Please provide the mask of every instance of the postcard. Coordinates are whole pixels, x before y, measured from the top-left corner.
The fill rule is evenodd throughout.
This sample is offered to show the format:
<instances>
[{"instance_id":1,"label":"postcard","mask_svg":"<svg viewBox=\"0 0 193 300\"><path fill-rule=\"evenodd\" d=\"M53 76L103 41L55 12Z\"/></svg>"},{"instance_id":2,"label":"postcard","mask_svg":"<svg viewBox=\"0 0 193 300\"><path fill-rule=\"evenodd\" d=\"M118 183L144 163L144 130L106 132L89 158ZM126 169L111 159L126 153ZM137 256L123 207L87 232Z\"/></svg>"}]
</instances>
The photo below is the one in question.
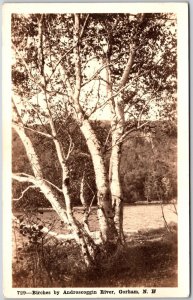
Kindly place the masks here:
<instances>
[{"instance_id":1,"label":"postcard","mask_svg":"<svg viewBox=\"0 0 193 300\"><path fill-rule=\"evenodd\" d=\"M188 3L17 3L3 6L3 264L4 295L8 298L130 298L189 297L189 130L188 19Z\"/></svg>"}]
</instances>

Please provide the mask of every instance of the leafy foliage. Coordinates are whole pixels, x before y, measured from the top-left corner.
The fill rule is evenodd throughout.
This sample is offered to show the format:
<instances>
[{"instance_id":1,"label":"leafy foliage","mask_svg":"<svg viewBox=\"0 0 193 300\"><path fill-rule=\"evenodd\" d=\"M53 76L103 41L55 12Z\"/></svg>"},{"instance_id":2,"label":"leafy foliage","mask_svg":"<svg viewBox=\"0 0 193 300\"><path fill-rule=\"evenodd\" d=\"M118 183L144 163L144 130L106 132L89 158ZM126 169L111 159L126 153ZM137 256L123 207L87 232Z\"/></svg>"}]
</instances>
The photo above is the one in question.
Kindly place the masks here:
<instances>
[{"instance_id":1,"label":"leafy foliage","mask_svg":"<svg viewBox=\"0 0 193 300\"><path fill-rule=\"evenodd\" d=\"M173 128L171 122L153 122L151 125L152 139L152 143L149 141L145 141L144 137L137 135L133 135L133 137L128 140L123 149L122 162L122 171L121 169L122 176L124 199L127 202L133 202L146 200L153 201L157 200L162 201L167 201L177 197L177 177L176 162L177 158L176 147L176 127ZM153 143L154 147L152 150L152 144ZM132 151L134 147L136 151Z\"/></svg>"},{"instance_id":2,"label":"leafy foliage","mask_svg":"<svg viewBox=\"0 0 193 300\"><path fill-rule=\"evenodd\" d=\"M152 200L160 198L165 201L176 196L176 168L174 160L170 154L175 152L176 122L177 56L176 23L176 15L167 13L125 14L79 14L80 23L79 38L75 42L74 31L74 22L75 18L73 14L34 14L28 15L12 14L12 44L15 55L12 68L13 91L21 108L20 113L25 126L45 133L52 134L48 125L50 113L57 129L57 136L66 155L72 139L74 147L67 161L67 166L70 172L70 181L69 188L73 201L73 205L79 204L80 181L85 171L85 180L84 189L85 197L88 203L96 192L93 166L85 140L80 131L80 125L74 119L75 108L72 104L69 88L76 91L76 63L73 49L78 46L80 62L80 75L82 82L79 103L83 116L89 120L101 145L101 154L105 160L107 172L109 167L109 159L111 148L111 129L108 123L93 121L89 119L96 110L109 104L106 98L105 66L108 66L111 74L111 85L113 93L120 92L117 96L123 103L126 122L124 131L136 128L145 120L150 118L152 110L152 101L156 109L156 115L159 120L163 118L169 122L158 122L153 131L152 126L144 128L147 134L151 133L156 153L152 153L152 143L144 142L144 138L137 134L130 135L130 140L123 145L123 154L120 168L124 200L130 202L147 199ZM28 130L28 134L32 141L39 157L44 177L60 189L61 185L61 169L53 142L47 138ZM14 148L13 171L31 173L31 167L26 161L24 150L14 134L13 139ZM47 205L45 197L36 191L29 190L24 197L24 202L32 206ZM119 91L121 79L131 56L133 60L131 68L123 89ZM13 193L19 196L25 185L17 185L13 184ZM23 199L15 205L21 205Z\"/></svg>"},{"instance_id":3,"label":"leafy foliage","mask_svg":"<svg viewBox=\"0 0 193 300\"><path fill-rule=\"evenodd\" d=\"M143 18L140 13L135 15L129 14L80 14L80 24L85 30L79 41L81 66L82 87L85 95L81 96L84 110L87 115L96 107L105 102L105 96L101 89L105 84L104 78L100 70L105 60L109 61L113 89L116 91L133 47L135 51L133 65L127 80L127 84L121 94L126 106L125 110L128 118L138 117L143 109L143 115L148 114L150 106L145 104L149 98L155 99L157 107L160 107L160 114L169 113L175 105L177 84L176 83L176 16L172 14L144 14ZM46 82L46 88L51 98L53 115L57 105L57 118L62 117L65 110L71 110L69 103L69 87L66 81L67 76L72 87L75 83L75 70L73 32L74 14L43 14L22 15L12 14L12 43L17 51L12 70L12 78L14 85L14 92L18 95L27 98L34 110L34 103L30 98L41 94L42 80ZM92 78L96 79L94 85L89 84ZM36 117L41 108L36 109Z\"/></svg>"}]
</instances>

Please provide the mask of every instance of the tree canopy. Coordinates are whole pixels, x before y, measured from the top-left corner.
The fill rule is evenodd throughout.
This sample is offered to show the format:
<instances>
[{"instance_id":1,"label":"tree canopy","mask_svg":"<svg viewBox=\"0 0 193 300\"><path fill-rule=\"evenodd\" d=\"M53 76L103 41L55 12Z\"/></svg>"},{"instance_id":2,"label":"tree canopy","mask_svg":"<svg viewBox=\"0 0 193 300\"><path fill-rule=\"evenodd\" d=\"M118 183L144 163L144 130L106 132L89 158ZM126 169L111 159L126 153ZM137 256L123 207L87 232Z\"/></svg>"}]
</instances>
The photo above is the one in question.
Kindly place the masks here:
<instances>
[{"instance_id":1,"label":"tree canopy","mask_svg":"<svg viewBox=\"0 0 193 300\"><path fill-rule=\"evenodd\" d=\"M31 188L39 189L44 195L58 214L63 222L67 223L81 249L87 265L95 263L98 251L88 224L88 218L93 200L93 193L90 193L90 199L89 204L85 198L85 175L83 171L79 179L80 193L80 198L85 211L85 215L82 226L75 217L72 208L74 204L71 192L74 186L73 180L78 187L73 168L78 167L81 174L83 157L87 156L90 161L87 165L87 178L93 171L96 188L97 212L99 222L101 243L106 249L110 249L109 245L119 245L124 243L123 222L123 191L120 168L124 142L134 132L143 130L141 134L150 141L153 149L152 139L148 123L153 119L175 119L176 101L176 50L176 18L174 14L121 14L48 14L12 15L12 36L13 60L12 70L13 92L13 127L19 136L24 146L31 168L32 174L20 173L13 174L13 179L20 182L33 184ZM51 182L40 162L41 154L30 132L41 136L42 150L50 139L49 147L54 149L53 159L57 162L60 175L57 183ZM156 168L152 168L153 177L149 176L146 181L147 186L146 190L147 198L153 196L148 188L151 184L160 181L158 185L154 184L155 190L162 180L162 187L167 190L169 185L167 178L157 178ZM108 113L109 126L108 131L103 127L94 125L92 120L100 120L100 115ZM78 137L74 135L75 131L80 133ZM167 169L162 162L163 171ZM82 147L83 156L79 156ZM54 167L51 171L54 176ZM84 143L80 144L83 137ZM162 190L159 195L163 196ZM158 167L160 163L156 160Z\"/></svg>"},{"instance_id":2,"label":"tree canopy","mask_svg":"<svg viewBox=\"0 0 193 300\"><path fill-rule=\"evenodd\" d=\"M73 105L70 101L71 90L75 90L75 76L77 65L74 55L74 50L77 42L79 46L80 68L81 86L80 101L83 112L89 117L99 108L103 108L109 104L109 96L106 91L106 67L110 68L113 96L122 96L124 108L127 119L142 117L146 118L152 102L157 103L152 106L164 108L157 111L168 117L170 111L174 116L176 97L176 74L177 70L176 51L176 22L175 15L171 14L80 14L79 40L74 41L73 29L74 19L73 14L47 14L41 15L35 14L33 15L12 15L12 36L13 48L16 53L13 65L12 76L15 92L23 98L30 100L34 97L41 99L42 87L45 83L48 94L52 99L51 111L57 118L67 110L74 110ZM30 116L41 111L41 119L44 120L46 112L40 109L37 98L37 104L33 99ZM28 122L32 121L28 113Z\"/></svg>"}]
</instances>

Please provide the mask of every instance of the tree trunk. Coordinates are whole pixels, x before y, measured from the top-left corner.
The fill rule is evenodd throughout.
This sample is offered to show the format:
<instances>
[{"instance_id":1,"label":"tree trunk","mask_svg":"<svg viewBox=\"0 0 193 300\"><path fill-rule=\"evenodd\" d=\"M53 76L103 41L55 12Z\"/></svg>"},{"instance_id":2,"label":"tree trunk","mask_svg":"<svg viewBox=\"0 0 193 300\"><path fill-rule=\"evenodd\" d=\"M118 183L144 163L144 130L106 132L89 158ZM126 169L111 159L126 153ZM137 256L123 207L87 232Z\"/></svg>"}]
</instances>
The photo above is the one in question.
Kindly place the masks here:
<instances>
[{"instance_id":1,"label":"tree trunk","mask_svg":"<svg viewBox=\"0 0 193 300\"><path fill-rule=\"evenodd\" d=\"M109 184L107 174L105 168L103 156L101 152L101 147L89 121L85 117L83 110L80 104L80 99L81 83L82 79L81 74L81 69L80 48L79 41L81 36L80 27L80 22L79 15L75 13L74 20L74 33L73 42L74 48L73 50L75 62L75 89L72 96L75 112L75 117L85 138L92 160L95 174L97 190L98 217L100 226L101 238L104 243L110 243L115 240L116 233L116 229L114 223L114 217L112 209L112 204L109 193Z\"/></svg>"},{"instance_id":2,"label":"tree trunk","mask_svg":"<svg viewBox=\"0 0 193 300\"><path fill-rule=\"evenodd\" d=\"M122 139L124 131L125 122L124 109L124 103L121 97L114 99L114 104L112 108L112 119L111 123L112 131L112 149L110 161L111 167L111 172L110 176L111 184L111 192L113 205L115 212L115 224L117 229L120 243L124 240L123 229L123 203L122 190L120 176L120 165L121 159L122 143Z\"/></svg>"},{"instance_id":3,"label":"tree trunk","mask_svg":"<svg viewBox=\"0 0 193 300\"><path fill-rule=\"evenodd\" d=\"M123 200L121 187L120 176L120 164L122 144L122 140L124 132L125 122L125 118L124 107L125 105L121 95L113 98L111 78L111 72L109 67L106 68L107 88L107 92L111 99L111 109L112 115L111 119L112 139L112 150L110 162L110 169L111 191L113 205L115 212L115 224L118 232L119 240L122 241L124 240L123 229ZM118 91L125 86L128 80L130 72L132 68L136 49L136 45L135 43L132 45L130 45L130 52L129 57L124 69L122 76L118 85ZM140 23L143 21L144 15L145 14L141 14L139 19Z\"/></svg>"},{"instance_id":4,"label":"tree trunk","mask_svg":"<svg viewBox=\"0 0 193 300\"><path fill-rule=\"evenodd\" d=\"M98 210L97 210L101 235L102 240L109 243L114 242L115 238L116 238L117 234L114 222L114 215L112 207L112 204L110 196L110 191L108 178L107 173L105 167L103 156L101 152L101 147L91 126L91 125L87 119L84 119L80 128L86 140L87 145L92 158L95 175L97 190L97 198Z\"/></svg>"},{"instance_id":5,"label":"tree trunk","mask_svg":"<svg viewBox=\"0 0 193 300\"><path fill-rule=\"evenodd\" d=\"M115 219L114 217L115 224L118 234L118 238L121 243L123 240L123 201L121 185L120 178L120 168L121 148L121 143L117 143L122 135L121 131L119 128L114 130L116 131L114 133L113 131L112 142L112 149L110 161L111 167L110 182L111 180L110 188L111 186L111 194L113 207L115 214Z\"/></svg>"},{"instance_id":6,"label":"tree trunk","mask_svg":"<svg viewBox=\"0 0 193 300\"><path fill-rule=\"evenodd\" d=\"M106 67L105 70L106 78L106 82L107 96L111 101L111 121L112 143L112 150L110 160L109 169L109 173L110 189L111 193L112 203L114 214L114 221L115 225L118 235L118 241L123 241L123 212L122 191L120 179L120 169L121 147L122 144L121 141L124 130L125 121L124 116L124 104L120 98L113 97L112 84L110 67ZM107 65L111 62L108 60L104 61Z\"/></svg>"},{"instance_id":7,"label":"tree trunk","mask_svg":"<svg viewBox=\"0 0 193 300\"><path fill-rule=\"evenodd\" d=\"M71 200L68 191L67 183L63 182L62 187L63 197L59 197L53 190L53 189L46 180L44 180L39 161L38 157L32 143L30 139L25 132L25 130L22 126L19 115L17 110L15 110L16 114L16 121L21 123L19 124L13 124L13 128L15 129L19 136L23 144L33 172L34 176L29 175L23 176L13 175L13 179L23 182L30 182L39 188L48 200L56 212L59 216L61 220L67 224L74 235L75 239L80 246L86 265L89 266L93 264L95 260L95 256L97 251L97 247L92 239L77 220L74 217L71 208ZM61 149L59 144L55 141L55 145L57 149L57 154L60 156ZM65 163L66 162L62 161L63 166L63 178L66 178L67 174L66 175ZM60 163L61 162L62 155L59 159Z\"/></svg>"}]
</instances>

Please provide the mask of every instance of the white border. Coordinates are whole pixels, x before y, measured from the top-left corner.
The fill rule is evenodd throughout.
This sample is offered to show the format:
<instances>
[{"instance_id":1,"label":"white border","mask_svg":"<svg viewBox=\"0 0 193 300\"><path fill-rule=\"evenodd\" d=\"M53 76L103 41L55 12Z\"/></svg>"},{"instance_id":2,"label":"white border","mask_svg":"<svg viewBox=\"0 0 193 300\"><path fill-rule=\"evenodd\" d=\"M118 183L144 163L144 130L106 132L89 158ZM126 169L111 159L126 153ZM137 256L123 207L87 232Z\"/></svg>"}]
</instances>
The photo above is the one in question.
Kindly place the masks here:
<instances>
[{"instance_id":1,"label":"white border","mask_svg":"<svg viewBox=\"0 0 193 300\"><path fill-rule=\"evenodd\" d=\"M56 298L82 298L86 297L91 298L106 297L100 294L100 289L90 288L75 288L72 290L96 290L99 294L91 296L81 295L76 296L72 295L63 295L64 288L46 289L33 288L27 289L19 289L12 288L12 281L11 277L12 267L11 239L12 235L11 228L11 134L11 99L10 95L11 87L11 48L10 37L11 13L63 13L72 12L99 13L128 12L132 13L149 12L172 12L177 14L178 30L178 221L178 247L178 252L179 256L178 263L178 288L157 288L156 295L150 294L151 289L147 289L149 292L147 297L188 297L189 293L189 280L190 276L189 267L189 171L189 109L188 98L189 94L188 73L188 3L86 3L53 3L55 4L47 3L28 3L26 4L16 3L14 4L4 4L3 7L3 109L3 200L3 234L4 296L11 298L18 298L17 291L39 291L43 290L51 291L51 295L41 296L37 296L25 295L25 298L54 298L53 290L60 291L60 295ZM108 296L112 298L119 297L127 298L137 296L130 294L119 295L119 288L106 288L106 290L114 290L116 294ZM141 293L136 297L144 297L143 288L133 288ZM123 288L126 290L132 290L132 288ZM70 287L65 290L71 290ZM19 297L24 298L24 296Z\"/></svg>"}]
</instances>

